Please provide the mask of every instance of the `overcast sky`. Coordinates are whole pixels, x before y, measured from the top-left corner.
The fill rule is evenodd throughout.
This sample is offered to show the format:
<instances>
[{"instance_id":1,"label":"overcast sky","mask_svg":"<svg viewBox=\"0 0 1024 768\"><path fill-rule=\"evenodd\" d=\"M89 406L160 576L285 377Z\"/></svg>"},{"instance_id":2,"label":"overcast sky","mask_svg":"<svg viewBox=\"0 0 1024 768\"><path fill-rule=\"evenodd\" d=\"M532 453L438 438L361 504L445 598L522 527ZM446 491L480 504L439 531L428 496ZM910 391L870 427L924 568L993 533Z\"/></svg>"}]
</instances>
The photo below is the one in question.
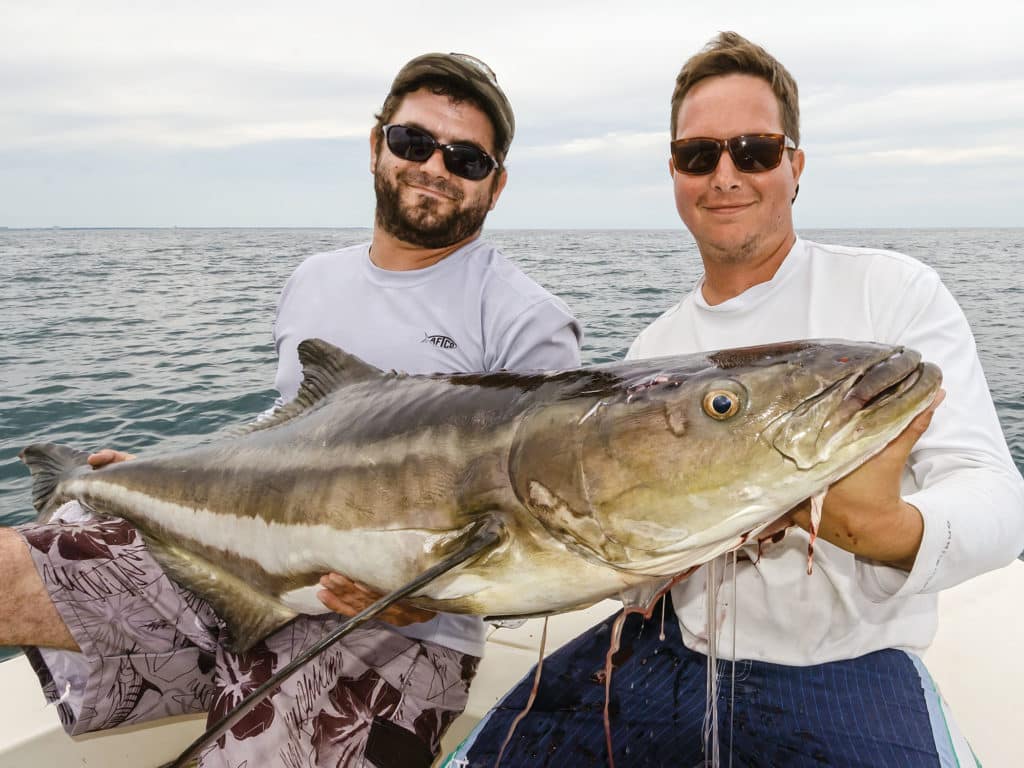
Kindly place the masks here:
<instances>
[{"instance_id":1,"label":"overcast sky","mask_svg":"<svg viewBox=\"0 0 1024 768\"><path fill-rule=\"evenodd\" d=\"M385 2L221 0L0 0L0 226L369 226L373 205L366 136L391 80L404 61L429 50L470 52L491 64L517 112L517 135L508 159L510 182L489 227L678 227L667 169L669 102L675 75L683 61L720 30L733 29L766 47L792 71L801 89L802 142L808 157L796 211L797 227L1024 226L1024 13L1021 2L780 2L532 2Z\"/></svg>"}]
</instances>

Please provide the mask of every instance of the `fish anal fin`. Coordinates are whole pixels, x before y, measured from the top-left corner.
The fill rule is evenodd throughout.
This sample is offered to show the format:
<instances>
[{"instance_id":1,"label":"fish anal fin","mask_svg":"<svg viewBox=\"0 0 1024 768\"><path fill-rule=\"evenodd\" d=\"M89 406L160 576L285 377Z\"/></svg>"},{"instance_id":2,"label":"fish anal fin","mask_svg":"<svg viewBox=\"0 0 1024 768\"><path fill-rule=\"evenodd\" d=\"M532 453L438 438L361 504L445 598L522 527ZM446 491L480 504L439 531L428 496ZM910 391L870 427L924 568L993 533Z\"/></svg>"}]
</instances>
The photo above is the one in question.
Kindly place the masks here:
<instances>
[{"instance_id":1,"label":"fish anal fin","mask_svg":"<svg viewBox=\"0 0 1024 768\"><path fill-rule=\"evenodd\" d=\"M193 757L206 745L217 739L257 705L271 694L290 676L339 640L399 600L409 597L443 574L476 557L497 545L502 540L502 527L496 520L490 519L474 527L465 538L463 546L409 582L381 598L310 647L298 654L240 702L219 721L212 725L170 764L171 768L184 768Z\"/></svg>"},{"instance_id":2,"label":"fish anal fin","mask_svg":"<svg viewBox=\"0 0 1024 768\"><path fill-rule=\"evenodd\" d=\"M237 653L246 651L262 639L294 618L297 614L275 600L259 592L236 575L202 557L152 536L144 536L149 550L168 576L181 585L203 596L217 614L228 626L231 638L228 648Z\"/></svg>"},{"instance_id":3,"label":"fish anal fin","mask_svg":"<svg viewBox=\"0 0 1024 768\"><path fill-rule=\"evenodd\" d=\"M376 379L384 379L388 374L357 357L319 338L304 339L298 346L298 356L303 369L303 380L295 398L285 405L254 423L244 427L235 434L240 435L278 426L291 420L317 406L334 391L356 383Z\"/></svg>"}]
</instances>

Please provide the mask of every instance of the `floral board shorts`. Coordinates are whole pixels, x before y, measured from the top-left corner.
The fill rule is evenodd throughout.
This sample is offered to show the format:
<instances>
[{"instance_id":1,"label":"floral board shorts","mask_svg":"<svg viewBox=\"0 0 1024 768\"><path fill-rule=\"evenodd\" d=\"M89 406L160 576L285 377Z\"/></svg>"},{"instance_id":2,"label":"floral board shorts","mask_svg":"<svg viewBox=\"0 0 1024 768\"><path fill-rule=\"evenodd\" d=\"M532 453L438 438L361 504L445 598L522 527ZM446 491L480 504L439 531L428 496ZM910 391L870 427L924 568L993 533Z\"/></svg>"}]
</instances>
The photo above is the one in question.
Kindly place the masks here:
<instances>
[{"instance_id":1,"label":"floral board shorts","mask_svg":"<svg viewBox=\"0 0 1024 768\"><path fill-rule=\"evenodd\" d=\"M81 653L29 647L25 649L49 701L56 703L64 728L73 735L175 715L207 711L213 724L302 650L313 645L345 620L335 614L299 617L241 655L225 650L226 629L206 602L166 577L134 527L119 519L94 520L73 503L58 510L55 522L18 526L37 569L57 609L81 649ZM359 768L427 768L438 753L442 734L463 709L480 659L430 642L405 637L386 624L372 623L358 629L292 675L277 692L257 706L201 755L201 768L252 766Z\"/></svg>"}]
</instances>

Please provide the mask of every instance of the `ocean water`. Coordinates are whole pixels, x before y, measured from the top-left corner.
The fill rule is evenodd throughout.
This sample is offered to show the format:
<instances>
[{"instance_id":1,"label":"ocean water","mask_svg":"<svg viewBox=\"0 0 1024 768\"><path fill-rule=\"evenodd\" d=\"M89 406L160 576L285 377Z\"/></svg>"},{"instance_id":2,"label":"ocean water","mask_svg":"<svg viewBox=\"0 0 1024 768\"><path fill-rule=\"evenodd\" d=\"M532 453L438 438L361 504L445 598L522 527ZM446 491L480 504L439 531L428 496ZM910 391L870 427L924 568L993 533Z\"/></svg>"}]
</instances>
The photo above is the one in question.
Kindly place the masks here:
<instances>
[{"instance_id":1,"label":"ocean water","mask_svg":"<svg viewBox=\"0 0 1024 768\"><path fill-rule=\"evenodd\" d=\"M368 229L204 229L50 230L0 230L0 335L0 525L31 519L30 480L16 453L27 443L50 439L88 450L108 446L135 452L157 444L181 448L245 421L272 403L275 362L271 325L278 294L288 275L307 254L368 240ZM486 234L535 279L566 300L585 326L584 363L621 359L635 334L694 285L701 271L695 245L684 231L494 230ZM1024 467L1024 229L945 229L941 230L836 230L800 232L807 238L827 242L888 248L915 256L939 271L971 321L1003 428L1018 466Z\"/></svg>"}]
</instances>

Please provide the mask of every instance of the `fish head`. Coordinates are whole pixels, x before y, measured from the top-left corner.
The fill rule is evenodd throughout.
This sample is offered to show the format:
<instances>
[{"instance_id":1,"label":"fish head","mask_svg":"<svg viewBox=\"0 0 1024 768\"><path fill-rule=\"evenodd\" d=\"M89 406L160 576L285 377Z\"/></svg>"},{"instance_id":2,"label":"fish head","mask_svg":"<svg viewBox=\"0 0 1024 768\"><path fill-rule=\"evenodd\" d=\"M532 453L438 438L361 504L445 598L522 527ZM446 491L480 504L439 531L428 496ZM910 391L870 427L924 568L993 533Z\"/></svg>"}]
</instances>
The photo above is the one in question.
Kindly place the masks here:
<instances>
[{"instance_id":1,"label":"fish head","mask_svg":"<svg viewBox=\"0 0 1024 768\"><path fill-rule=\"evenodd\" d=\"M803 500L820 491L877 453L931 402L941 382L940 370L912 350L878 344L840 341L802 341L624 363L604 368L605 388L558 402L549 414L541 409L523 424L512 457L512 481L520 500L564 545L620 569L650 576L676 573L744 543Z\"/></svg>"}]
</instances>

